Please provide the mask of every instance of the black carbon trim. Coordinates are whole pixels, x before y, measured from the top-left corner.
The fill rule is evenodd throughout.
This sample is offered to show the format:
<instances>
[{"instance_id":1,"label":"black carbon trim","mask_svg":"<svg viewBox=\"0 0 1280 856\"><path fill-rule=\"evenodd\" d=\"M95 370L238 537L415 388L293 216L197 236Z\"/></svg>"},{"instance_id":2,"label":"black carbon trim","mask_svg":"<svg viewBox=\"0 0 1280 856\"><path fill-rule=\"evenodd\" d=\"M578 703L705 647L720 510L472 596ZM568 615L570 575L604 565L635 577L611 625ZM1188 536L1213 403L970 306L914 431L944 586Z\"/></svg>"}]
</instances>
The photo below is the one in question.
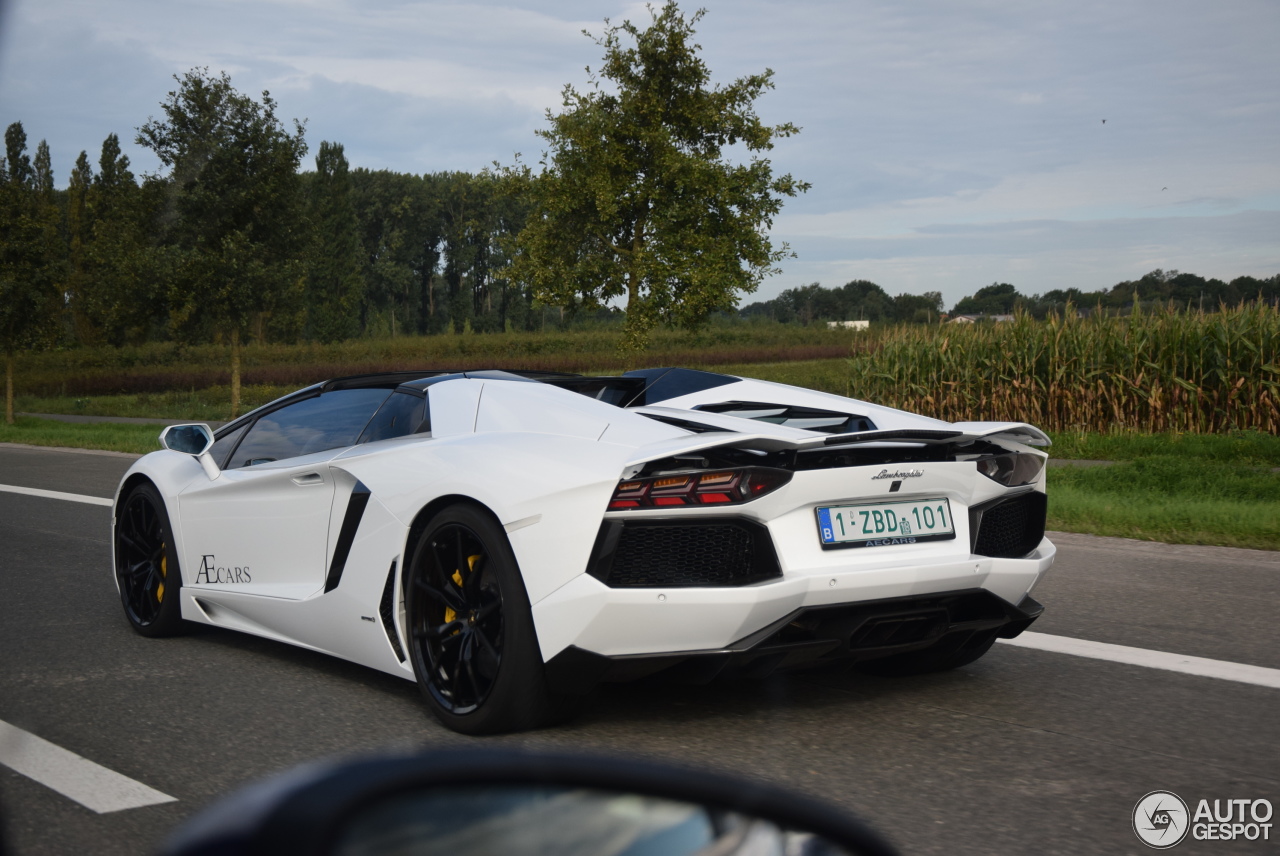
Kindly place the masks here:
<instances>
[{"instance_id":1,"label":"black carbon trim","mask_svg":"<svg viewBox=\"0 0 1280 856\"><path fill-rule=\"evenodd\" d=\"M357 481L349 500L335 548L334 556L329 568L324 589L326 593L336 588L340 582L352 544L371 494L370 489L361 482Z\"/></svg>"},{"instance_id":2,"label":"black carbon trim","mask_svg":"<svg viewBox=\"0 0 1280 856\"><path fill-rule=\"evenodd\" d=\"M888 429L830 436L824 440L824 445L831 446L887 441L896 441L928 443L945 443L963 435L961 431L954 430L916 429Z\"/></svg>"},{"instance_id":3,"label":"black carbon trim","mask_svg":"<svg viewBox=\"0 0 1280 856\"><path fill-rule=\"evenodd\" d=\"M394 618L394 584L397 566L397 561L392 561L380 602L379 613L383 626L393 650L400 662L405 662L406 658L402 647L395 631Z\"/></svg>"}]
</instances>

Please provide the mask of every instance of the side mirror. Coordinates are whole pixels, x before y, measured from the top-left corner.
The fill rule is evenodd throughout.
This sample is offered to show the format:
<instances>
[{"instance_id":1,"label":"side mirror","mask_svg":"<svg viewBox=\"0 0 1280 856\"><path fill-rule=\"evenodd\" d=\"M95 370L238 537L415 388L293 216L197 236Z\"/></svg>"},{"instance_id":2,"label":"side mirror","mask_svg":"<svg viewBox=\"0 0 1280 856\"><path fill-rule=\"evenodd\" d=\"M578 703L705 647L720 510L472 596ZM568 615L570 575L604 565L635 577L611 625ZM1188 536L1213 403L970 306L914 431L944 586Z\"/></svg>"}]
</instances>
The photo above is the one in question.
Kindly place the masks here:
<instances>
[{"instance_id":1,"label":"side mirror","mask_svg":"<svg viewBox=\"0 0 1280 856\"><path fill-rule=\"evenodd\" d=\"M775 787L695 770L625 759L481 749L444 751L313 764L248 788L195 816L177 831L160 853L164 856L207 856L288 853L304 856L373 854L542 856L551 853L567 856L682 856L779 854L811 856L848 856L896 853L882 837L843 811Z\"/></svg>"},{"instance_id":2,"label":"side mirror","mask_svg":"<svg viewBox=\"0 0 1280 856\"><path fill-rule=\"evenodd\" d=\"M213 432L208 425L200 423L167 426L160 434L160 443L165 449L195 456L211 480L219 477L220 471L209 452L214 442Z\"/></svg>"}]
</instances>

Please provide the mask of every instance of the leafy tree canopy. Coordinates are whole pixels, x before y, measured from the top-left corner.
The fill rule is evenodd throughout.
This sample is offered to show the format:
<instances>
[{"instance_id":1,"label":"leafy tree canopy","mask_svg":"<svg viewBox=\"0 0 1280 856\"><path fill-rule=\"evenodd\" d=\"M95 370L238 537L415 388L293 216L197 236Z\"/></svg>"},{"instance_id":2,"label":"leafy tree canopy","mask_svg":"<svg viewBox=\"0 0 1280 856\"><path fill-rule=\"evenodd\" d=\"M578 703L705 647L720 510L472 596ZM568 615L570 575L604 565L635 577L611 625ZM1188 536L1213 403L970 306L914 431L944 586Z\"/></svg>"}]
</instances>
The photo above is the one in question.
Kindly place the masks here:
<instances>
[{"instance_id":1,"label":"leafy tree canopy","mask_svg":"<svg viewBox=\"0 0 1280 856\"><path fill-rule=\"evenodd\" d=\"M58 233L59 213L52 200L52 173L49 163L49 149L43 140L39 145L35 167L26 153L27 137L21 123L12 123L5 132L6 155L0 166L0 277L0 348L5 364L5 422L13 424L13 384L14 358L17 351L47 344L55 324L61 296L58 287L64 261Z\"/></svg>"},{"instance_id":2,"label":"leafy tree canopy","mask_svg":"<svg viewBox=\"0 0 1280 856\"><path fill-rule=\"evenodd\" d=\"M238 409L240 335L251 320L299 298L304 271L300 247L305 246L298 169L306 150L303 123L294 120L292 134L276 116L276 102L264 90L261 103L235 90L227 73L212 77L206 69L194 69L175 79L179 85L161 104L163 118L152 118L138 129L137 142L153 151L166 168L169 198L167 247L174 267L172 302L179 323L199 317L212 320L230 333L232 345L232 409Z\"/></svg>"},{"instance_id":3,"label":"leafy tree canopy","mask_svg":"<svg viewBox=\"0 0 1280 856\"><path fill-rule=\"evenodd\" d=\"M1006 283L994 283L979 289L974 295L960 299L952 310L952 314L977 315L998 315L1011 314L1018 305L1025 302L1026 298L1018 292L1014 285Z\"/></svg>"},{"instance_id":4,"label":"leafy tree canopy","mask_svg":"<svg viewBox=\"0 0 1280 856\"><path fill-rule=\"evenodd\" d=\"M775 247L767 233L784 200L810 187L788 175L774 177L769 160L754 154L744 163L731 163L724 151L737 145L753 154L771 149L773 141L799 132L794 124L765 125L755 113L754 102L772 86L772 70L740 78L727 85L715 85L692 37L703 10L686 19L673 0L653 12L651 25L643 30L629 21L607 28L597 42L604 50L603 64L584 93L566 85L561 114L547 116L550 127L538 133L548 145L539 175L517 167L504 172L509 181L530 182L532 213L518 240L512 278L530 284L536 298L547 304L595 309L616 298L626 297L628 348L643 348L649 330L660 321L696 327L714 311L734 308L739 294L752 292L790 251L785 244Z\"/></svg>"}]
</instances>

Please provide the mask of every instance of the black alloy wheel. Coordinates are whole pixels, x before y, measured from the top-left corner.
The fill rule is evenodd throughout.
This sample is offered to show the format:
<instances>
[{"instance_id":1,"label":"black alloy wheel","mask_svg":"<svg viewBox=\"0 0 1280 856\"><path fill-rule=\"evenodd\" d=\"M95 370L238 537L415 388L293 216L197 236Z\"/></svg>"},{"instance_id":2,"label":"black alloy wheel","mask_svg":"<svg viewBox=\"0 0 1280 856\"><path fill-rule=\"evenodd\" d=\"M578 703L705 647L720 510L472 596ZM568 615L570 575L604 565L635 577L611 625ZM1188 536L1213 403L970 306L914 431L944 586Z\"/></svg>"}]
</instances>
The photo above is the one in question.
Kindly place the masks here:
<instances>
[{"instance_id":1,"label":"black alloy wheel","mask_svg":"<svg viewBox=\"0 0 1280 856\"><path fill-rule=\"evenodd\" d=\"M154 637L174 635L182 630L179 594L181 586L181 575L168 517L161 498L153 486L144 483L137 486L128 494L117 516L115 531L115 569L122 603L127 618L134 629L142 635Z\"/></svg>"},{"instance_id":2,"label":"black alloy wheel","mask_svg":"<svg viewBox=\"0 0 1280 856\"><path fill-rule=\"evenodd\" d=\"M427 688L438 703L455 714L471 713L486 700L496 681L502 658L503 636L502 588L491 569L490 557L479 535L463 523L449 523L434 529L427 544L426 571L415 576L413 585L427 598L416 612L412 631L414 642L423 656L429 678Z\"/></svg>"},{"instance_id":3,"label":"black alloy wheel","mask_svg":"<svg viewBox=\"0 0 1280 856\"><path fill-rule=\"evenodd\" d=\"M463 733L482 734L516 731L537 727L547 721L554 706L546 690L543 665L536 639L527 594L504 530L485 509L459 504L442 511L431 520L412 551L405 592L411 661L420 686L431 708L446 726Z\"/></svg>"}]
</instances>

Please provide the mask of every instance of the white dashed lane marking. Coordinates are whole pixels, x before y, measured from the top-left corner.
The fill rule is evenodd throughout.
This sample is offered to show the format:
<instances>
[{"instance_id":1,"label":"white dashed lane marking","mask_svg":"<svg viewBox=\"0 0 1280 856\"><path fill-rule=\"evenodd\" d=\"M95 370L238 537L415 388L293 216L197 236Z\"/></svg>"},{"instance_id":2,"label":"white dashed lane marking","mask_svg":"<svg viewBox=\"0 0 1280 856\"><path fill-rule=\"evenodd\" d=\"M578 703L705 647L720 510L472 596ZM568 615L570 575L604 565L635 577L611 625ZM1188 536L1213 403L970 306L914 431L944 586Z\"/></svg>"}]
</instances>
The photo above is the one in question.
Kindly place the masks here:
<instances>
[{"instance_id":1,"label":"white dashed lane marking","mask_svg":"<svg viewBox=\"0 0 1280 856\"><path fill-rule=\"evenodd\" d=\"M13 725L0 721L0 763L99 814L171 802L176 799L60 747Z\"/></svg>"},{"instance_id":2,"label":"white dashed lane marking","mask_svg":"<svg viewBox=\"0 0 1280 856\"><path fill-rule=\"evenodd\" d=\"M108 507L113 505L112 499L42 489L0 484L0 492L6 492L60 500L77 502Z\"/></svg>"},{"instance_id":3,"label":"white dashed lane marking","mask_svg":"<svg viewBox=\"0 0 1280 856\"><path fill-rule=\"evenodd\" d=\"M1280 670L1224 661L1033 632L1025 632L1013 639L999 641L1009 645L1182 673L1191 675L1245 683L1280 689Z\"/></svg>"}]
</instances>

